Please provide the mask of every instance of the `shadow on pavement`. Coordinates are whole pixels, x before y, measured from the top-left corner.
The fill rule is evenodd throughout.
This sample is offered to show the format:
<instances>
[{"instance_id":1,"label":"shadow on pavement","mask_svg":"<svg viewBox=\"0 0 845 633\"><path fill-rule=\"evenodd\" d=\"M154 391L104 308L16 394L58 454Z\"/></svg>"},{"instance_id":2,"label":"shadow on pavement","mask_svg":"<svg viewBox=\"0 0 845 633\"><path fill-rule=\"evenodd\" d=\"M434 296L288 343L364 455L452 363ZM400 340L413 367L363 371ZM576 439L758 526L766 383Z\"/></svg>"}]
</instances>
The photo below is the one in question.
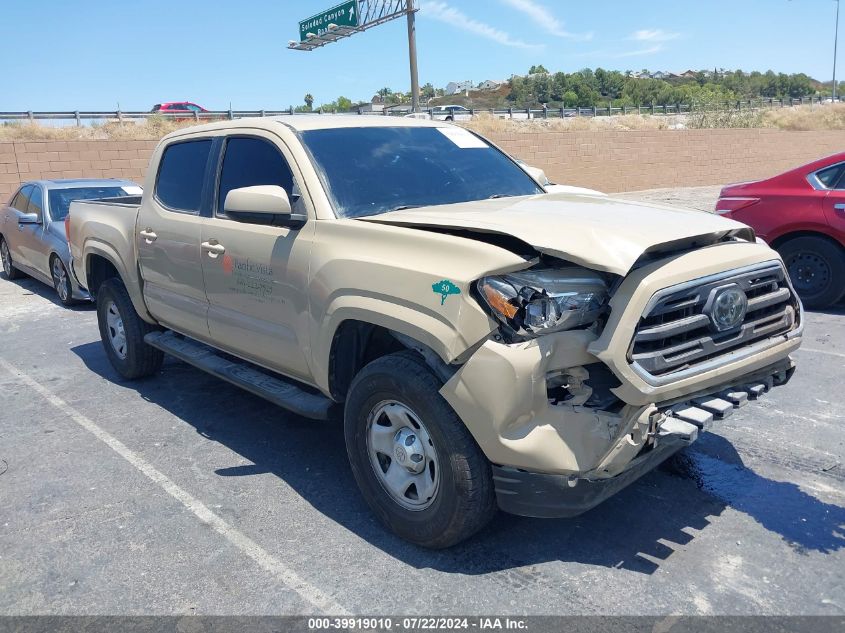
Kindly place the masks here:
<instances>
[{"instance_id":1,"label":"shadow on pavement","mask_svg":"<svg viewBox=\"0 0 845 633\"><path fill-rule=\"evenodd\" d=\"M10 284L17 285L27 293L36 295L45 299L57 306L67 310L76 311L88 311L97 309L95 305L92 301L81 301L71 306L64 306L59 299L55 289L30 276L25 276L14 280L10 280L3 276L3 280Z\"/></svg>"},{"instance_id":2,"label":"shadow on pavement","mask_svg":"<svg viewBox=\"0 0 845 633\"><path fill-rule=\"evenodd\" d=\"M806 551L828 552L843 547L845 509L820 502L789 483L768 480L745 468L730 443L710 433L697 442L706 450L687 451L583 516L564 520L525 519L500 513L489 527L469 541L445 551L428 551L409 544L390 534L377 522L359 494L348 465L340 421L316 423L294 415L178 361L168 359L160 376L128 384L120 380L109 364L99 342L76 346L73 350L91 370L112 381L124 384L195 428L198 433L221 444L253 463L248 466L221 466L213 472L222 477L245 477L268 473L282 479L317 510L390 555L414 567L472 575L493 573L509 587L548 582L529 566L555 560L624 569L652 575L676 548L688 543L728 506L747 514L769 530Z\"/></svg>"}]
</instances>

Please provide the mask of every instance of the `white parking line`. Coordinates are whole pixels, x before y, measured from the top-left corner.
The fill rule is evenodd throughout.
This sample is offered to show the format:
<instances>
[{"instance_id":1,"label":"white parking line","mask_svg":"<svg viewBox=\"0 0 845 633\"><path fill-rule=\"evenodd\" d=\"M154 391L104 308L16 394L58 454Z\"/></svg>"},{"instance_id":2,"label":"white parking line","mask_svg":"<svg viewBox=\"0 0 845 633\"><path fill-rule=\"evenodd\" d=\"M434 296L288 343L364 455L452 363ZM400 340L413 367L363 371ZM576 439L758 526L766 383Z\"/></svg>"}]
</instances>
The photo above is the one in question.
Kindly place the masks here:
<instances>
[{"instance_id":1,"label":"white parking line","mask_svg":"<svg viewBox=\"0 0 845 633\"><path fill-rule=\"evenodd\" d=\"M815 353L837 357L841 358L845 358L845 353L835 352L827 350L818 349L802 347L795 351L802 352Z\"/></svg>"},{"instance_id":2,"label":"white parking line","mask_svg":"<svg viewBox=\"0 0 845 633\"><path fill-rule=\"evenodd\" d=\"M273 575L286 586L315 607L328 614L348 615L349 612L327 595L304 580L281 561L237 529L227 523L198 500L113 436L76 410L24 372L0 357L0 364L6 371L41 395L50 404L65 414L80 426L92 434L183 505L201 521L207 524L253 560L262 568Z\"/></svg>"}]
</instances>

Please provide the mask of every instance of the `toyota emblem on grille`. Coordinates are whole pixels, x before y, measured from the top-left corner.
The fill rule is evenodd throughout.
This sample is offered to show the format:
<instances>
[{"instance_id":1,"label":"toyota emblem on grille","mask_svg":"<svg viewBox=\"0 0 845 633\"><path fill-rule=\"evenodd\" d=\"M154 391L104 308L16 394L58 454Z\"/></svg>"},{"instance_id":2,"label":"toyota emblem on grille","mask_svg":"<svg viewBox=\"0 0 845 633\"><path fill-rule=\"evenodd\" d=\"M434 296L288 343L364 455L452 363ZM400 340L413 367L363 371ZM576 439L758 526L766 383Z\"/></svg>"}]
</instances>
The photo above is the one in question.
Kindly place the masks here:
<instances>
[{"instance_id":1,"label":"toyota emblem on grille","mask_svg":"<svg viewBox=\"0 0 845 633\"><path fill-rule=\"evenodd\" d=\"M734 285L717 289L712 297L709 308L709 315L715 327L720 331L734 329L743 322L748 305L748 299L742 289Z\"/></svg>"}]
</instances>

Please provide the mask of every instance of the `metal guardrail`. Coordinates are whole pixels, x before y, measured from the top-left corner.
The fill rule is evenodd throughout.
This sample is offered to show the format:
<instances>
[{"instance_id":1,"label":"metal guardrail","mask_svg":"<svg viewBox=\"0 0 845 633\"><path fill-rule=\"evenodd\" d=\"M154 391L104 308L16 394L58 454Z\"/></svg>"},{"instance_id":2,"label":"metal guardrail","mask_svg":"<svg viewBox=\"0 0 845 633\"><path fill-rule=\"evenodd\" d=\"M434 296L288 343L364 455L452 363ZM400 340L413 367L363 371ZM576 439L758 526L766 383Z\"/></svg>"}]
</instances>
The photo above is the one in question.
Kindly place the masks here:
<instances>
[{"instance_id":1,"label":"metal guardrail","mask_svg":"<svg viewBox=\"0 0 845 633\"><path fill-rule=\"evenodd\" d=\"M679 115L704 112L755 110L765 108L777 108L830 103L832 98L810 97L798 99L757 99L726 102L718 104L655 104L615 107L609 105L604 107L545 107L482 109L468 108L469 112L455 117L458 121L464 116L486 113L503 118L523 119L530 118L555 118L612 116L632 114L664 115ZM0 122L74 121L79 127L85 122L101 121L134 122L152 118L161 118L201 122L253 117L338 114L333 111L298 112L292 107L281 110L233 110L198 112L179 112L175 113L126 111L22 111L0 112ZM409 110L385 110L381 112L366 112L359 108L357 114L370 115L404 116ZM440 108L435 107L421 110L432 117L443 118L450 113Z\"/></svg>"}]
</instances>

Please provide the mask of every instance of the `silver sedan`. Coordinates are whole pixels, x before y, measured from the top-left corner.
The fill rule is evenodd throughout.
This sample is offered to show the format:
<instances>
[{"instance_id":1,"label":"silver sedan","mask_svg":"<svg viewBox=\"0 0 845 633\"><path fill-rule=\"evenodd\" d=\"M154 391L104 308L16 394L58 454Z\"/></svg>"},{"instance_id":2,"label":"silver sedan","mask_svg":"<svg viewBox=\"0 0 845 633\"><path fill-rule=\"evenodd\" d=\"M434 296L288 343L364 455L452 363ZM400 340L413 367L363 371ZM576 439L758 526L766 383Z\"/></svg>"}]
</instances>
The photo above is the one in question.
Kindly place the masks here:
<instances>
[{"instance_id":1,"label":"silver sedan","mask_svg":"<svg viewBox=\"0 0 845 633\"><path fill-rule=\"evenodd\" d=\"M12 279L27 274L55 288L61 302L66 305L90 298L82 288L71 273L70 258L64 223L71 201L82 199L109 198L141 195L141 188L135 183L127 180L105 179L74 179L70 180L42 180L23 183L6 206L0 209L0 257L6 278Z\"/></svg>"}]
</instances>

